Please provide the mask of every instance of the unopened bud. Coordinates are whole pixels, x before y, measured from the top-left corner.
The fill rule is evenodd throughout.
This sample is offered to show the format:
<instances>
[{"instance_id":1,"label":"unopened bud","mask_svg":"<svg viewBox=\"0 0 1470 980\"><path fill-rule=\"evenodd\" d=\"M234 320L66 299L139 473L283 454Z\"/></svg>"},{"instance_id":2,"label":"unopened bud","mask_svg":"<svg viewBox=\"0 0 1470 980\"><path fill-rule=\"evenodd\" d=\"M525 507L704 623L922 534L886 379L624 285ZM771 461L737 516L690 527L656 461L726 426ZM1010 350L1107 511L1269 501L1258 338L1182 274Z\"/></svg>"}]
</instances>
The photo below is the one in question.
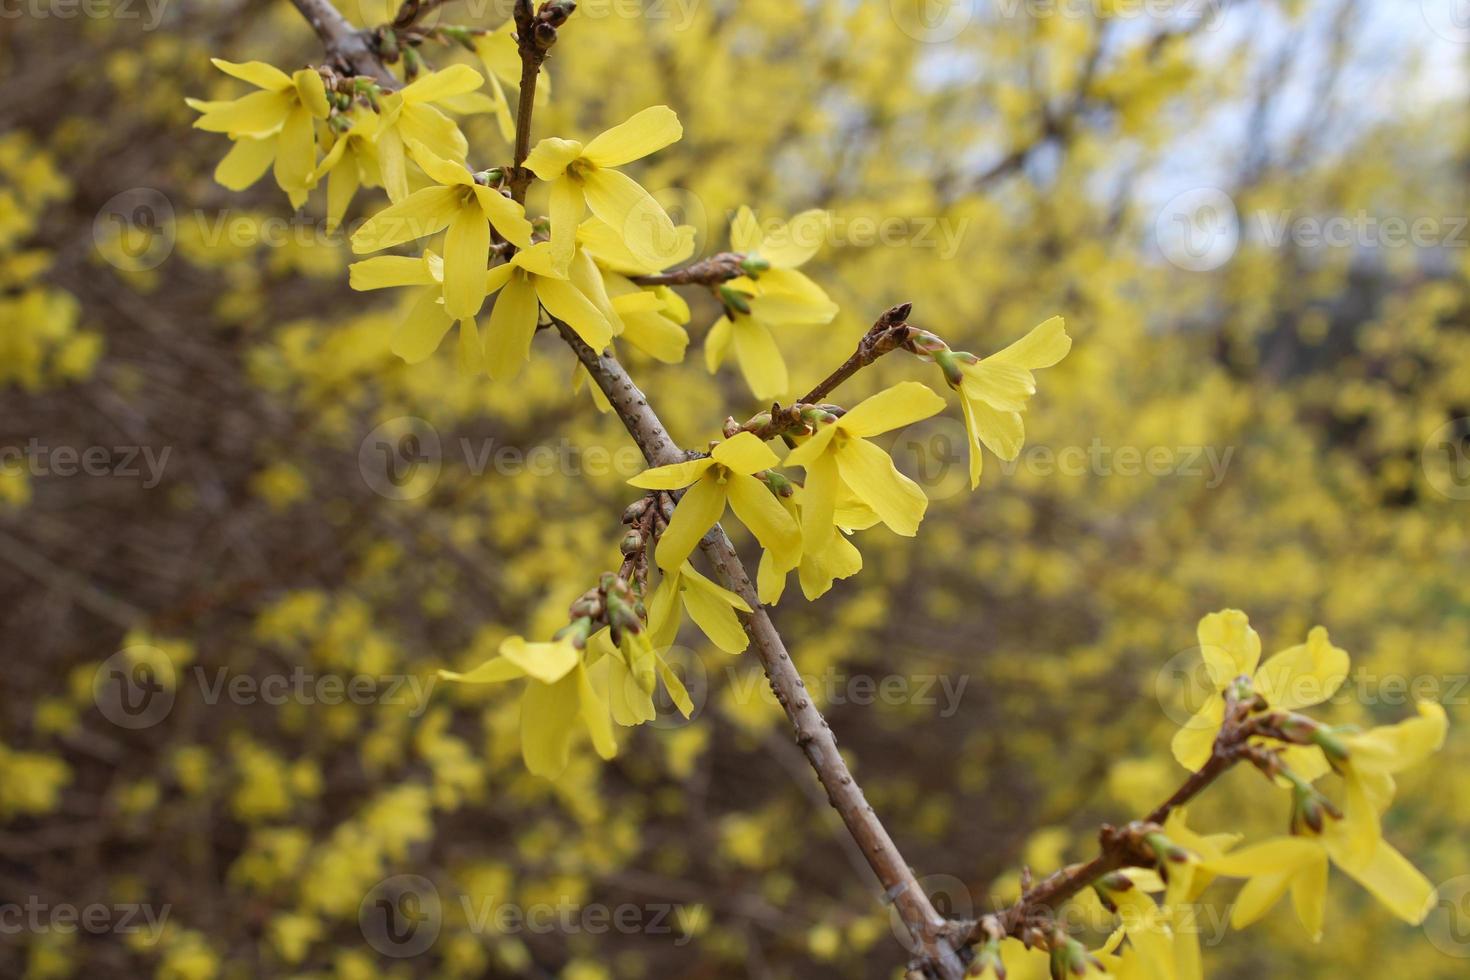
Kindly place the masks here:
<instances>
[{"instance_id":1,"label":"unopened bud","mask_svg":"<svg viewBox=\"0 0 1470 980\"><path fill-rule=\"evenodd\" d=\"M644 545L644 538L642 533L636 529L631 529L620 542L620 552L625 556L630 556L642 552Z\"/></svg>"},{"instance_id":2,"label":"unopened bud","mask_svg":"<svg viewBox=\"0 0 1470 980\"><path fill-rule=\"evenodd\" d=\"M395 63L399 60L400 50L396 33L390 27L382 27L378 34L377 45L378 51L383 61L390 64Z\"/></svg>"},{"instance_id":3,"label":"unopened bud","mask_svg":"<svg viewBox=\"0 0 1470 980\"><path fill-rule=\"evenodd\" d=\"M726 307L744 315L749 315L751 311L749 304L749 295L725 285L721 285L718 290L722 302Z\"/></svg>"},{"instance_id":4,"label":"unopened bud","mask_svg":"<svg viewBox=\"0 0 1470 980\"><path fill-rule=\"evenodd\" d=\"M771 268L769 261L756 254L748 254L743 257L740 263L740 268L746 273L750 275L754 275L767 271Z\"/></svg>"},{"instance_id":5,"label":"unopened bud","mask_svg":"<svg viewBox=\"0 0 1470 980\"><path fill-rule=\"evenodd\" d=\"M625 509L622 516L622 523L629 524L635 523L643 517L652 503L651 498L646 496L640 498Z\"/></svg>"},{"instance_id":6,"label":"unopened bud","mask_svg":"<svg viewBox=\"0 0 1470 980\"><path fill-rule=\"evenodd\" d=\"M793 495L794 489L791 481L781 474L768 469L759 475L774 494L780 497L789 497Z\"/></svg>"}]
</instances>

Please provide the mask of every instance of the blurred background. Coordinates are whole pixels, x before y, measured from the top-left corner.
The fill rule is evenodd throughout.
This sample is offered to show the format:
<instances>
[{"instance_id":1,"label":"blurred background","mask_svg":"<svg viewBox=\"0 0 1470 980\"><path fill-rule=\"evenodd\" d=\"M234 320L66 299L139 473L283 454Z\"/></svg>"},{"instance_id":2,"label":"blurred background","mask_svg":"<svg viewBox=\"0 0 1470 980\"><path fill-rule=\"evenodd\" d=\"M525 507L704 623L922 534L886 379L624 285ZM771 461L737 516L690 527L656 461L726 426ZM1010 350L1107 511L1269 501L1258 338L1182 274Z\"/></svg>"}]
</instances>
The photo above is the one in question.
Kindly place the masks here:
<instances>
[{"instance_id":1,"label":"blurred background","mask_svg":"<svg viewBox=\"0 0 1470 980\"><path fill-rule=\"evenodd\" d=\"M1205 896L1206 967L1212 977L1464 976L1470 957L1470 742L1462 732L1470 690L1470 279L1470 8L1455 0L881 0L587 0L562 32L536 134L585 138L649 104L668 103L684 121L683 142L629 168L711 254L727 245L730 215L748 203L765 222L818 206L834 215L830 240L805 269L842 307L835 322L779 336L798 391L830 372L884 307L912 300L913 322L982 355L1060 312L1076 344L1031 402L1027 450L969 494L957 411L891 435L894 455L934 500L916 543L877 528L859 536L867 568L809 605L793 584L774 616L876 809L943 908L966 915L1014 897L1023 864L1042 874L1092 854L1098 822L1130 820L1163 799L1184 776L1167 751L1199 673L1195 622L1226 605L1248 611L1269 655L1321 623L1354 658L1354 676L1324 713L1335 721L1397 721L1423 696L1447 704L1452 737L1434 764L1408 774L1385 832L1442 890L1424 928L1403 927L1340 874L1332 882L1327 939L1314 946L1285 911L1243 933L1223 930L1234 888L1220 883ZM0 684L0 973L7 976L306 977L894 977L905 956L872 880L806 766L751 654L731 658L688 631L679 658L699 711L624 733L619 758L603 765L583 745L558 784L527 775L519 756L516 690L435 687L434 670L478 664L510 633L546 634L602 568L615 568L626 479L642 467L618 425L573 388L570 353L545 336L514 386L459 378L448 352L410 369L388 351L397 298L348 290L344 236L325 230L321 190L299 215L268 179L237 195L211 180L226 141L195 129L183 99L241 94L207 59L265 60L289 70L320 60L320 44L285 0L9 0L0 9ZM711 377L700 349L717 304L691 293L690 356L678 366L623 353L677 437L692 447L759 409L731 363ZM1191 810L1197 827L1282 831L1288 804L1254 772L1238 771ZM841 390L844 402L933 368L893 355ZM497 27L509 4L458 0L437 10L438 22ZM485 167L510 155L491 116L460 119ZM377 912L387 902L417 915L411 943ZM383 203L369 191L348 212L357 221ZM473 56L426 47L435 67Z\"/></svg>"}]
</instances>

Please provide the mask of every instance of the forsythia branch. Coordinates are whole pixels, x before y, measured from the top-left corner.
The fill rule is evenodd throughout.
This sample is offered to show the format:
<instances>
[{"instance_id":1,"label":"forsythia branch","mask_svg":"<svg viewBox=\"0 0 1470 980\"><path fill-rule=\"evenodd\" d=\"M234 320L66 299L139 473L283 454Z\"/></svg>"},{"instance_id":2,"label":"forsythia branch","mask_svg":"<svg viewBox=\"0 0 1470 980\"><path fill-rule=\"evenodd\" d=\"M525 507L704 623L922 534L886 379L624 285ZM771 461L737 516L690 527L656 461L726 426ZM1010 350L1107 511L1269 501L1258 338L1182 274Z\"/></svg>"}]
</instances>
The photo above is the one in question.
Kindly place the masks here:
<instances>
[{"instance_id":1,"label":"forsythia branch","mask_svg":"<svg viewBox=\"0 0 1470 980\"><path fill-rule=\"evenodd\" d=\"M966 970L952 937L952 925L935 908L848 769L827 721L814 705L782 639L759 600L755 586L720 524L715 524L699 545L728 587L751 605L744 623L774 693L795 730L797 740L840 816L902 919L913 941L917 965L940 980L962 980ZM610 352L595 352L567 324L556 320L557 329L609 401L650 465L682 462L688 455L680 449L618 359ZM514 200L522 203L532 175L522 165L529 154L530 127L537 76L560 25L575 6L567 0L552 0L533 14L529 0L516 0L515 15L523 70L516 130L514 168L510 183ZM399 87L359 35L323 0L293 0L325 43L329 53L364 74L387 78L384 89ZM833 387L862 364L842 368L829 381ZM880 326L897 313L899 324L908 313L907 305L886 312ZM357 63L357 43L373 63L366 72ZM877 354L864 355L862 346L854 357L868 364Z\"/></svg>"}]
</instances>

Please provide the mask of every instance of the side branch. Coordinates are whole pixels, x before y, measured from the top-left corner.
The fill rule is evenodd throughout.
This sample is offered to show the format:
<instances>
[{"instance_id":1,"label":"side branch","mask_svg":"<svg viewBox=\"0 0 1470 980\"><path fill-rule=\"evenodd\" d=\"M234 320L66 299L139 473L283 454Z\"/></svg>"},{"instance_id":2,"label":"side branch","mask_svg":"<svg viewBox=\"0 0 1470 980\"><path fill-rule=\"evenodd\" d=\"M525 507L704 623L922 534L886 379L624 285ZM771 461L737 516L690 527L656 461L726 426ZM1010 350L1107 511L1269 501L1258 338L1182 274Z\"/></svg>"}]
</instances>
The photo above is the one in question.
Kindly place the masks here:
<instances>
[{"instance_id":1,"label":"side branch","mask_svg":"<svg viewBox=\"0 0 1470 980\"><path fill-rule=\"evenodd\" d=\"M946 921L935 909L887 831L866 800L840 754L829 725L812 702L782 640L759 599L753 583L723 529L717 524L699 545L725 583L755 610L743 619L770 685L795 730L796 738L830 799L912 935L916 952L945 979L962 977L965 970L947 936ZM686 458L616 357L595 352L566 325L558 322L557 329L610 402L651 466L679 462Z\"/></svg>"},{"instance_id":2,"label":"side branch","mask_svg":"<svg viewBox=\"0 0 1470 980\"><path fill-rule=\"evenodd\" d=\"M398 88L398 82L387 70L371 45L369 32L355 29L328 0L291 0L322 41L329 60L335 62L349 74L371 77L385 89Z\"/></svg>"}]
</instances>

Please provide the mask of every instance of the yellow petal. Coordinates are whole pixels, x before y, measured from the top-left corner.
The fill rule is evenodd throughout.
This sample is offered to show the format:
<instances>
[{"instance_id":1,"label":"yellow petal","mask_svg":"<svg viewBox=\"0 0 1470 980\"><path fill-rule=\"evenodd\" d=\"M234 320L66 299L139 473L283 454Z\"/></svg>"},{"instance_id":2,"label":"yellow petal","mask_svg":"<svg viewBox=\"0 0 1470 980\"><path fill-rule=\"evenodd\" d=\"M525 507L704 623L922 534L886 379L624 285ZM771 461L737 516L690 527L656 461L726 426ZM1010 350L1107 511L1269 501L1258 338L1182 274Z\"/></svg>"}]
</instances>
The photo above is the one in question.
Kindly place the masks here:
<instances>
[{"instance_id":1,"label":"yellow petal","mask_svg":"<svg viewBox=\"0 0 1470 980\"><path fill-rule=\"evenodd\" d=\"M827 452L833 440L842 430L837 423L826 423L819 426L814 434L806 439L788 453L785 460L785 466L800 466L807 467L819 457Z\"/></svg>"},{"instance_id":2,"label":"yellow petal","mask_svg":"<svg viewBox=\"0 0 1470 980\"><path fill-rule=\"evenodd\" d=\"M712 459L736 473L748 475L777 466L781 461L767 444L751 432L741 432L715 446L711 453Z\"/></svg>"},{"instance_id":3,"label":"yellow petal","mask_svg":"<svg viewBox=\"0 0 1470 980\"><path fill-rule=\"evenodd\" d=\"M1389 844L1380 840L1374 852L1366 863L1358 866L1340 865L1345 872L1357 881L1397 917L1409 924L1417 925L1423 922L1434 904L1435 888L1407 859Z\"/></svg>"},{"instance_id":4,"label":"yellow petal","mask_svg":"<svg viewBox=\"0 0 1470 980\"><path fill-rule=\"evenodd\" d=\"M1299 837L1278 837L1229 852L1215 859L1202 862L1203 866L1218 874L1230 877L1251 877L1275 873L1294 873L1312 863L1323 853L1321 844L1315 840Z\"/></svg>"},{"instance_id":5,"label":"yellow petal","mask_svg":"<svg viewBox=\"0 0 1470 980\"><path fill-rule=\"evenodd\" d=\"M749 316L737 316L733 325L733 339L739 366L747 384L756 398L767 402L785 396L789 386L789 378L785 361L769 329Z\"/></svg>"},{"instance_id":6,"label":"yellow petal","mask_svg":"<svg viewBox=\"0 0 1470 980\"><path fill-rule=\"evenodd\" d=\"M837 493L840 481L837 462L832 454L822 453L806 464L806 479L802 501L801 527L803 549L808 554L821 554L828 546L829 540L837 533L834 520Z\"/></svg>"},{"instance_id":7,"label":"yellow petal","mask_svg":"<svg viewBox=\"0 0 1470 980\"><path fill-rule=\"evenodd\" d=\"M733 473L728 477L727 490L731 508L764 548L775 556L778 568L788 570L797 566L801 555L801 534L796 522L765 485L755 477Z\"/></svg>"},{"instance_id":8,"label":"yellow petal","mask_svg":"<svg viewBox=\"0 0 1470 980\"><path fill-rule=\"evenodd\" d=\"M653 592L647 603L649 636L650 642L655 648L666 649L676 641L681 619L679 597L681 573L665 575Z\"/></svg>"},{"instance_id":9,"label":"yellow petal","mask_svg":"<svg viewBox=\"0 0 1470 980\"><path fill-rule=\"evenodd\" d=\"M1061 360L1071 349L1071 338L1066 334L1064 317L1054 316L1036 327L1025 336L989 358L1015 365L1028 370L1034 370L1052 366Z\"/></svg>"},{"instance_id":10,"label":"yellow petal","mask_svg":"<svg viewBox=\"0 0 1470 980\"><path fill-rule=\"evenodd\" d=\"M311 115L304 109L299 107L291 112L277 137L277 146L274 164L274 175L279 187L288 192L304 192L315 183L315 136Z\"/></svg>"},{"instance_id":11,"label":"yellow petal","mask_svg":"<svg viewBox=\"0 0 1470 980\"><path fill-rule=\"evenodd\" d=\"M377 251L443 231L462 209L462 192L457 188L436 186L421 189L374 215L355 232L351 240L353 251L358 254Z\"/></svg>"},{"instance_id":12,"label":"yellow petal","mask_svg":"<svg viewBox=\"0 0 1470 980\"><path fill-rule=\"evenodd\" d=\"M349 284L352 289L361 291L408 286L431 286L436 283L422 257L402 256L379 256L353 263L349 267Z\"/></svg>"},{"instance_id":13,"label":"yellow petal","mask_svg":"<svg viewBox=\"0 0 1470 980\"><path fill-rule=\"evenodd\" d=\"M1028 370L991 359L987 359L975 364L962 366L964 389L972 399L977 399L1001 412L1019 412L1025 409L1036 388L1033 374Z\"/></svg>"},{"instance_id":14,"label":"yellow petal","mask_svg":"<svg viewBox=\"0 0 1470 980\"><path fill-rule=\"evenodd\" d=\"M701 477L715 462L710 458L705 457L651 468L627 481L631 486L653 490L673 490L689 486Z\"/></svg>"},{"instance_id":15,"label":"yellow petal","mask_svg":"<svg viewBox=\"0 0 1470 980\"><path fill-rule=\"evenodd\" d=\"M896 533L905 536L915 536L927 508L928 500L921 488L910 479L899 472L886 452L861 438L850 438L835 454L841 479L858 497L875 511L886 526Z\"/></svg>"},{"instance_id":16,"label":"yellow petal","mask_svg":"<svg viewBox=\"0 0 1470 980\"><path fill-rule=\"evenodd\" d=\"M474 318L462 318L459 322L459 333L456 356L458 371L462 377L474 377L480 375L485 369L485 361L482 341Z\"/></svg>"},{"instance_id":17,"label":"yellow petal","mask_svg":"<svg viewBox=\"0 0 1470 980\"><path fill-rule=\"evenodd\" d=\"M667 106L660 105L647 108L637 113L624 122L605 131L588 143L581 154L599 167L615 167L642 158L679 140L682 135L682 127L675 112Z\"/></svg>"},{"instance_id":18,"label":"yellow petal","mask_svg":"<svg viewBox=\"0 0 1470 980\"><path fill-rule=\"evenodd\" d=\"M704 352L706 368L711 374L716 371L725 358L733 338L733 325L728 317L721 317L710 328L705 337Z\"/></svg>"},{"instance_id":19,"label":"yellow petal","mask_svg":"<svg viewBox=\"0 0 1470 980\"><path fill-rule=\"evenodd\" d=\"M760 602L767 605L774 605L778 603L784 591L787 572L778 570L771 552L763 551L758 565L757 578L758 597Z\"/></svg>"},{"instance_id":20,"label":"yellow petal","mask_svg":"<svg viewBox=\"0 0 1470 980\"><path fill-rule=\"evenodd\" d=\"M562 177L568 164L582 156L582 145L576 141L551 137L540 140L530 152L524 164L542 180L550 181Z\"/></svg>"},{"instance_id":21,"label":"yellow petal","mask_svg":"<svg viewBox=\"0 0 1470 980\"><path fill-rule=\"evenodd\" d=\"M1256 671L1260 658L1260 636L1250 627L1247 616L1239 610L1228 609L1203 616L1197 627L1197 639L1201 653L1214 686L1221 691L1238 676L1250 676Z\"/></svg>"},{"instance_id":22,"label":"yellow petal","mask_svg":"<svg viewBox=\"0 0 1470 980\"><path fill-rule=\"evenodd\" d=\"M384 189L391 203L396 204L405 200L410 194L407 176L406 155L400 134L394 126L385 126L378 134L375 144L375 150Z\"/></svg>"},{"instance_id":23,"label":"yellow petal","mask_svg":"<svg viewBox=\"0 0 1470 980\"><path fill-rule=\"evenodd\" d=\"M616 170L597 169L586 173L583 178L583 190L588 207L601 220L617 231L633 255L640 260L661 268L673 262L685 244L685 238L675 227L662 206L635 181Z\"/></svg>"},{"instance_id":24,"label":"yellow petal","mask_svg":"<svg viewBox=\"0 0 1470 980\"><path fill-rule=\"evenodd\" d=\"M526 676L525 672L517 665L503 657L497 656L469 671L462 673L440 669L437 673L440 678L455 682L481 684L502 682Z\"/></svg>"},{"instance_id":25,"label":"yellow petal","mask_svg":"<svg viewBox=\"0 0 1470 980\"><path fill-rule=\"evenodd\" d=\"M334 233L340 226L348 208L360 185L359 171L355 160L349 160L347 165L332 170L328 178L327 203L327 230ZM345 145L345 139L338 142Z\"/></svg>"},{"instance_id":26,"label":"yellow petal","mask_svg":"<svg viewBox=\"0 0 1470 980\"><path fill-rule=\"evenodd\" d=\"M535 288L542 303L552 315L571 326L584 341L595 350L601 351L612 338L612 329L605 317L589 299L568 280L536 277Z\"/></svg>"},{"instance_id":27,"label":"yellow petal","mask_svg":"<svg viewBox=\"0 0 1470 980\"><path fill-rule=\"evenodd\" d=\"M565 176L551 181L549 196L549 205L551 224L551 250L556 265L564 271L571 262L577 235L577 227L585 211L585 202L580 185Z\"/></svg>"},{"instance_id":28,"label":"yellow petal","mask_svg":"<svg viewBox=\"0 0 1470 980\"><path fill-rule=\"evenodd\" d=\"M968 467L972 491L978 488L983 469L983 456L978 429L978 424L970 398L960 397L961 407L967 431Z\"/></svg>"},{"instance_id":29,"label":"yellow petal","mask_svg":"<svg viewBox=\"0 0 1470 980\"><path fill-rule=\"evenodd\" d=\"M254 61L243 63L234 63L218 58L211 58L211 63L222 72L266 90L280 92L292 87L292 78L284 72L264 62Z\"/></svg>"},{"instance_id":30,"label":"yellow petal","mask_svg":"<svg viewBox=\"0 0 1470 980\"><path fill-rule=\"evenodd\" d=\"M1175 734L1171 743L1171 749L1176 760L1191 772L1198 771L1208 760L1212 754L1214 742L1224 718L1225 703L1222 697L1217 694L1210 697L1206 702Z\"/></svg>"},{"instance_id":31,"label":"yellow petal","mask_svg":"<svg viewBox=\"0 0 1470 980\"><path fill-rule=\"evenodd\" d=\"M517 666L528 675L545 684L553 683L565 677L580 661L580 654L570 642L558 641L528 643L520 636L512 636L503 641L499 651L501 656Z\"/></svg>"},{"instance_id":32,"label":"yellow petal","mask_svg":"<svg viewBox=\"0 0 1470 980\"><path fill-rule=\"evenodd\" d=\"M574 671L577 688L579 713L591 739L594 749L601 758L610 759L616 757L617 749L607 703L598 695L583 664L579 660Z\"/></svg>"},{"instance_id":33,"label":"yellow petal","mask_svg":"<svg viewBox=\"0 0 1470 980\"><path fill-rule=\"evenodd\" d=\"M462 207L449 224L444 245L444 295L446 312L456 319L471 318L479 313L486 297L486 278L490 240L490 229L480 208Z\"/></svg>"},{"instance_id":34,"label":"yellow petal","mask_svg":"<svg viewBox=\"0 0 1470 980\"><path fill-rule=\"evenodd\" d=\"M1442 707L1434 702L1419 702L1420 717L1393 725L1376 727L1364 733L1345 736L1343 740L1350 752L1352 769L1362 773L1394 773L1418 764L1443 747L1447 732L1447 718Z\"/></svg>"},{"instance_id":35,"label":"yellow petal","mask_svg":"<svg viewBox=\"0 0 1470 980\"><path fill-rule=\"evenodd\" d=\"M433 181L445 186L465 187L474 186L473 177L466 167L435 152L419 139L413 138L405 134L403 142L415 161Z\"/></svg>"},{"instance_id":36,"label":"yellow petal","mask_svg":"<svg viewBox=\"0 0 1470 980\"><path fill-rule=\"evenodd\" d=\"M1319 847L1315 858L1309 862L1292 877L1291 894L1294 909L1300 922L1313 942L1320 941L1323 929L1328 878L1328 863L1326 851Z\"/></svg>"},{"instance_id":37,"label":"yellow petal","mask_svg":"<svg viewBox=\"0 0 1470 980\"><path fill-rule=\"evenodd\" d=\"M228 62L220 57L211 57L209 63L228 75L269 91L284 91L291 87L291 76L272 65L268 65L264 62Z\"/></svg>"},{"instance_id":38,"label":"yellow petal","mask_svg":"<svg viewBox=\"0 0 1470 980\"><path fill-rule=\"evenodd\" d=\"M296 107L290 97L279 93L262 91L252 93L236 100L214 104L194 122L195 128L210 132L228 133L237 136L265 137L278 132Z\"/></svg>"},{"instance_id":39,"label":"yellow petal","mask_svg":"<svg viewBox=\"0 0 1470 980\"><path fill-rule=\"evenodd\" d=\"M707 472L687 490L676 506L668 526L659 540L655 555L658 566L666 572L671 572L679 568L692 552L706 532L720 519L726 504L726 488Z\"/></svg>"},{"instance_id":40,"label":"yellow petal","mask_svg":"<svg viewBox=\"0 0 1470 980\"><path fill-rule=\"evenodd\" d=\"M486 217L503 238L520 248L530 248L533 227L527 219L522 206L493 189L474 184L473 191Z\"/></svg>"},{"instance_id":41,"label":"yellow petal","mask_svg":"<svg viewBox=\"0 0 1470 980\"><path fill-rule=\"evenodd\" d=\"M1275 906L1290 886L1292 876L1287 873L1264 873L1247 881L1238 893L1231 914L1231 926L1236 929L1243 929L1259 920Z\"/></svg>"},{"instance_id":42,"label":"yellow petal","mask_svg":"<svg viewBox=\"0 0 1470 980\"><path fill-rule=\"evenodd\" d=\"M230 150L217 166L214 175L216 181L228 189L235 191L243 191L258 181L271 166L276 150L275 140L269 139L257 139L242 137L233 142Z\"/></svg>"},{"instance_id":43,"label":"yellow petal","mask_svg":"<svg viewBox=\"0 0 1470 980\"><path fill-rule=\"evenodd\" d=\"M877 393L856 405L838 422L844 431L857 436L866 437L907 426L942 411L945 406L945 400L922 382L909 381L900 383Z\"/></svg>"},{"instance_id":44,"label":"yellow petal","mask_svg":"<svg viewBox=\"0 0 1470 980\"><path fill-rule=\"evenodd\" d=\"M577 677L569 674L552 685L533 681L527 685L521 703L521 724L522 754L528 769L534 774L550 779L557 777L565 768L568 760L570 741L580 709L579 682Z\"/></svg>"},{"instance_id":45,"label":"yellow petal","mask_svg":"<svg viewBox=\"0 0 1470 980\"><path fill-rule=\"evenodd\" d=\"M496 298L487 326L486 350L487 366L490 376L497 381L513 380L528 358L539 315L539 306L534 288L524 275L513 275Z\"/></svg>"},{"instance_id":46,"label":"yellow petal","mask_svg":"<svg viewBox=\"0 0 1470 980\"><path fill-rule=\"evenodd\" d=\"M671 699L683 717L688 718L692 717L694 705L683 682L662 657L658 656L655 661L658 673Z\"/></svg>"},{"instance_id":47,"label":"yellow petal","mask_svg":"<svg viewBox=\"0 0 1470 980\"><path fill-rule=\"evenodd\" d=\"M424 74L401 90L404 103L426 103L477 90L484 84L484 77L471 66L460 64Z\"/></svg>"},{"instance_id":48,"label":"yellow petal","mask_svg":"<svg viewBox=\"0 0 1470 980\"><path fill-rule=\"evenodd\" d=\"M1326 630L1319 626L1311 630L1307 643L1288 648L1269 658L1256 673L1254 683L1256 692L1264 696L1273 707L1289 710L1320 704L1332 696L1347 678L1350 662L1348 654L1330 643Z\"/></svg>"},{"instance_id":49,"label":"yellow petal","mask_svg":"<svg viewBox=\"0 0 1470 980\"><path fill-rule=\"evenodd\" d=\"M445 335L453 325L454 321L445 311L437 287L422 290L416 301L400 319L393 332L390 344L391 350L409 364L418 363L426 359L436 351Z\"/></svg>"},{"instance_id":50,"label":"yellow petal","mask_svg":"<svg viewBox=\"0 0 1470 980\"><path fill-rule=\"evenodd\" d=\"M763 237L760 227L752 211L748 206L742 205L737 211L731 225L730 235L732 251L747 254L758 252Z\"/></svg>"},{"instance_id":51,"label":"yellow petal","mask_svg":"<svg viewBox=\"0 0 1470 980\"><path fill-rule=\"evenodd\" d=\"M326 119L330 113L330 107L326 97L325 87L321 75L313 69L301 69L292 75L293 86L302 105L315 119Z\"/></svg>"},{"instance_id":52,"label":"yellow petal","mask_svg":"<svg viewBox=\"0 0 1470 980\"><path fill-rule=\"evenodd\" d=\"M823 210L815 209L802 212L794 217L782 227L767 234L757 250L760 256L765 259L776 269L794 269L810 259L825 241L830 227L830 214Z\"/></svg>"},{"instance_id":53,"label":"yellow petal","mask_svg":"<svg viewBox=\"0 0 1470 980\"><path fill-rule=\"evenodd\" d=\"M736 610L751 612L748 604L736 594L722 588L696 572L686 562L680 577L681 596L682 602L690 617L713 644L724 652L738 654L747 648L749 640L736 615Z\"/></svg>"},{"instance_id":54,"label":"yellow petal","mask_svg":"<svg viewBox=\"0 0 1470 980\"><path fill-rule=\"evenodd\" d=\"M960 391L966 400L973 433L988 449L1003 460L1016 460L1024 443L1024 427L1019 413L998 411L976 396L975 389L968 376Z\"/></svg>"}]
</instances>

